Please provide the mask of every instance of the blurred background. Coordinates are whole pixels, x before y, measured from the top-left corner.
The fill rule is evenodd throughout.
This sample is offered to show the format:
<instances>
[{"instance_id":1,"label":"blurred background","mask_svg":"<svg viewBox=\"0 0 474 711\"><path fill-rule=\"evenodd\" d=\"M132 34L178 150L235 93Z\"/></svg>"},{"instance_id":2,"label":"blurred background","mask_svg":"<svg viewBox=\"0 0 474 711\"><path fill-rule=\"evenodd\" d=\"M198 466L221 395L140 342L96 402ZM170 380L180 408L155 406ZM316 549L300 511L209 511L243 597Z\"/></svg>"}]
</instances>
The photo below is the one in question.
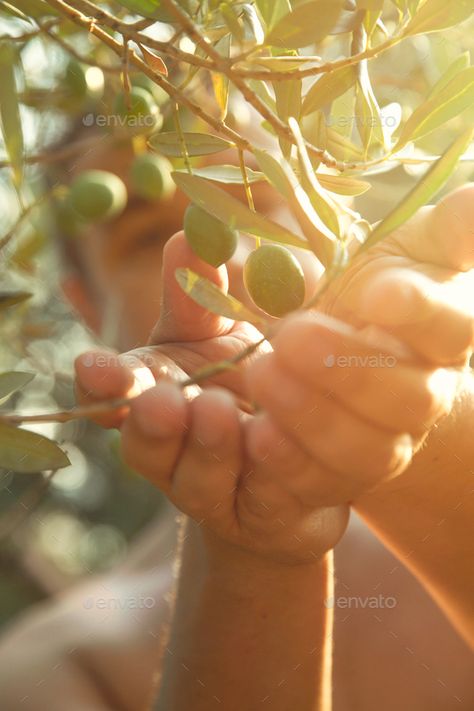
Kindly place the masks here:
<instances>
[{"instance_id":1,"label":"blurred background","mask_svg":"<svg viewBox=\"0 0 474 711\"><path fill-rule=\"evenodd\" d=\"M28 606L90 574L112 568L123 560L133 539L153 517L159 516L163 501L155 489L122 464L118 432L106 432L82 420L63 425L49 424L30 427L62 444L71 460L71 466L54 474L19 474L9 471L0 471L0 626L5 625ZM0 406L3 410L36 413L70 408L75 403L71 376L74 357L94 343L94 338L64 301L59 288L64 262L64 241L75 238L61 231L61 221L49 203L47 209L35 210L22 225L2 256L1 272L2 290L13 288L33 293L31 300L0 313L0 369L36 372L36 378L19 394ZM88 85L87 100L73 102L67 69L70 58L64 48L39 35L21 46L22 73L17 76L26 155L45 153L63 142L80 119L96 110L96 102L108 103L117 88L118 76L106 75L96 67L85 67ZM463 52L471 53L474 43L473 25L437 34L411 38L370 64L371 79L388 128L395 131L402 116L406 118ZM444 129L420 141L410 154L411 163L363 177L372 183L372 189L356 200L356 207L371 223L381 218L407 193L427 168L427 162L417 162L425 154L438 156L466 123L466 115L448 122ZM0 173L0 228L2 236L16 223L20 210L8 167L2 166ZM348 138L355 128L351 123L350 97L344 95L333 103L330 126ZM45 191L51 174L47 160L27 167L26 184L31 200ZM0 37L19 37L31 28L27 23L3 10L0 3ZM67 39L71 46L100 61L104 58L87 36L70 27ZM449 190L472 177L472 163L467 159L448 186ZM171 27L157 22L146 30L161 40L170 36ZM250 119L246 107L235 103L233 121L244 122ZM0 162L8 159L0 139ZM305 131L312 132L310 116ZM474 106L467 120L474 120ZM390 31L390 12L385 21ZM81 129L87 131L87 120Z\"/></svg>"}]
</instances>

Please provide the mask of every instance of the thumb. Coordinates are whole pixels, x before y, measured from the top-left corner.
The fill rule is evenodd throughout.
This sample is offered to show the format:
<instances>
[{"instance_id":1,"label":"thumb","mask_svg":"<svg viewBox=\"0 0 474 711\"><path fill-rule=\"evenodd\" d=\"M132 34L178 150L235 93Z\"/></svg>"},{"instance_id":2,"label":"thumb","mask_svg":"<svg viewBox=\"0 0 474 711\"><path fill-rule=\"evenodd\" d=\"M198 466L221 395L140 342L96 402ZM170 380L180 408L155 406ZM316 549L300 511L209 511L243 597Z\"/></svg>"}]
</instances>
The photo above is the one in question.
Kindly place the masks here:
<instances>
[{"instance_id":1,"label":"thumb","mask_svg":"<svg viewBox=\"0 0 474 711\"><path fill-rule=\"evenodd\" d=\"M189 342L205 340L226 334L232 328L234 321L211 313L206 309L200 306L191 298L187 296L176 280L175 273L178 268L188 268L214 283L227 294L228 288L228 274L225 266L214 268L197 257L188 244L183 232L178 232L166 244L163 253L161 311L159 320L151 336L150 344L155 345L172 342Z\"/></svg>"}]
</instances>

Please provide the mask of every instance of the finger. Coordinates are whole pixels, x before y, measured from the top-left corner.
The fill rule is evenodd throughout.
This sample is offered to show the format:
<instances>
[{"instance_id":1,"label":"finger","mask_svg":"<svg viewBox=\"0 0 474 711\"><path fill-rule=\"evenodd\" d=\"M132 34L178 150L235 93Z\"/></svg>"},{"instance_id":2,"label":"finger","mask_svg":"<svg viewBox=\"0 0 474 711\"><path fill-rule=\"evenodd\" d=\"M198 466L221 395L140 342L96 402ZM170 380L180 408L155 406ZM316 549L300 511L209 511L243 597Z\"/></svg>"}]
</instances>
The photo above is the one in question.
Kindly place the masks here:
<instances>
[{"instance_id":1,"label":"finger","mask_svg":"<svg viewBox=\"0 0 474 711\"><path fill-rule=\"evenodd\" d=\"M391 433L365 421L347 410L331 396L304 386L279 365L274 355L268 355L252 368L251 384L259 403L290 439L306 450L308 454L330 472L334 472L334 482L329 484L328 497L332 490L337 498L341 492L339 478L352 479L350 491L352 495L372 487L378 483L392 478L405 469L411 459L413 448L412 438L406 434Z\"/></svg>"},{"instance_id":2,"label":"finger","mask_svg":"<svg viewBox=\"0 0 474 711\"><path fill-rule=\"evenodd\" d=\"M231 327L233 322L223 317L213 314L200 306L196 302L186 295L178 283L175 276L176 269L185 267L194 271L216 284L222 291L227 292L228 286L228 277L226 267L222 266L217 269L209 265L197 257L191 249L187 242L183 232L178 232L165 245L163 252L162 305L159 321L149 342L156 344L177 341L182 342L199 341L218 336L228 331Z\"/></svg>"},{"instance_id":3,"label":"finger","mask_svg":"<svg viewBox=\"0 0 474 711\"><path fill-rule=\"evenodd\" d=\"M422 274L406 269L393 269L376 273L368 279L361 293L358 314L363 320L383 327L406 344L419 356L434 363L445 365L456 365L465 362L474 344L474 311L472 307L474 292L474 275L463 274L454 279L440 283Z\"/></svg>"},{"instance_id":4,"label":"finger","mask_svg":"<svg viewBox=\"0 0 474 711\"><path fill-rule=\"evenodd\" d=\"M108 400L133 397L155 383L151 374L141 361L130 354L120 355L113 351L104 349L89 350L81 355L74 361L76 380L75 385L78 402L83 405L87 405ZM108 414L97 416L93 418L96 423L104 427L118 427L128 412L128 408L119 408Z\"/></svg>"},{"instance_id":5,"label":"finger","mask_svg":"<svg viewBox=\"0 0 474 711\"><path fill-rule=\"evenodd\" d=\"M204 392L190 403L190 426L185 447L178 461L173 475L171 497L175 504L183 511L198 521L217 525L221 522L235 521L234 507L239 476L242 464L242 443L238 409L232 397L223 390L211 389Z\"/></svg>"},{"instance_id":6,"label":"finger","mask_svg":"<svg viewBox=\"0 0 474 711\"><path fill-rule=\"evenodd\" d=\"M444 414L450 411L458 382L458 374L454 371L416 368L388 353L364 344L357 332L334 320L317 314L303 314L289 318L273 341L276 361L308 391L317 390L332 397L358 417L364 418L367 422L394 432L409 432L416 438L422 437L429 428ZM258 377L255 387L264 386L271 376L261 373ZM256 381L255 373L251 378ZM276 381L274 387L279 387Z\"/></svg>"},{"instance_id":7,"label":"finger","mask_svg":"<svg viewBox=\"0 0 474 711\"><path fill-rule=\"evenodd\" d=\"M433 208L427 208L423 210L395 234L396 240L404 249L407 255L417 261L438 265L442 267L459 271L468 271L474 267L474 184L470 183L448 194Z\"/></svg>"},{"instance_id":8,"label":"finger","mask_svg":"<svg viewBox=\"0 0 474 711\"><path fill-rule=\"evenodd\" d=\"M145 392L132 402L129 416L125 421L122 428L122 449L124 460L128 465L150 481L167 495L170 491L173 472L177 460L184 445L186 434L188 430L189 406L179 388L169 382L162 382Z\"/></svg>"},{"instance_id":9,"label":"finger","mask_svg":"<svg viewBox=\"0 0 474 711\"><path fill-rule=\"evenodd\" d=\"M261 518L270 509L275 513L274 501L281 498L281 490L285 493L285 502L289 497L296 498L302 510L338 505L350 501L358 492L361 486L355 479L338 474L313 456L293 438L289 437L267 412L263 412L248 420L246 424L246 450L251 462L251 474L242 489L242 493L249 492L246 508ZM275 511L281 517L284 511Z\"/></svg>"}]
</instances>

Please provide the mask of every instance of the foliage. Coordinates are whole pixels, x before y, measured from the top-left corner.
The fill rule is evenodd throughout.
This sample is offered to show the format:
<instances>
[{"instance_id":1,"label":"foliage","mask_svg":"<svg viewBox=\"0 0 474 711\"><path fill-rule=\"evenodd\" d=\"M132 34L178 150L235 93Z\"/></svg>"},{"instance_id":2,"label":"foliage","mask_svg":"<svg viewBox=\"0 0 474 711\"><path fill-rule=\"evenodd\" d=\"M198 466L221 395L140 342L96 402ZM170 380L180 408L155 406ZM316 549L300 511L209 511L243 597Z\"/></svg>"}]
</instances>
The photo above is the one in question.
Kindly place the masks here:
<instances>
[{"instance_id":1,"label":"foliage","mask_svg":"<svg viewBox=\"0 0 474 711\"><path fill-rule=\"evenodd\" d=\"M474 14L474 0L279 0L124 0L105 2L85 0L13 0L0 3L2 34L0 41L0 116L5 156L1 164L5 188L15 194L18 206L0 240L2 264L0 302L5 340L14 326L23 330L36 306L35 259L45 240L40 215L59 202L71 220L68 185L38 186L38 167L64 159L64 148L56 148L44 127L45 117L56 133L62 124L82 120L83 128L93 126L90 141L99 140L97 128L132 143L138 156L148 149L171 159L175 184L199 207L232 228L266 242L309 250L320 260L333 279L346 265L352 239L363 230L366 249L397 227L447 185L459 163L470 160L474 70L470 65L468 34L460 25ZM68 459L56 443L18 426L28 418L5 412L0 415L0 466L8 470L36 472L68 466ZM361 214L348 205L348 197L370 195L377 182L405 170L419 179L373 229L369 215ZM202 278L181 270L176 277L186 293L214 312L267 326L263 313L255 313ZM286 204L296 226L291 229L256 211L252 192L254 183L266 183ZM1 401L28 385L31 374L7 371L0 375ZM51 58L47 83L31 71L31 55ZM77 407L65 416L41 415L38 420L65 421L88 413ZM228 192L224 186L242 185L247 205ZM142 96L144 110L129 103L131 94ZM70 156L83 150L83 140L67 148ZM25 341L15 340L12 352L21 352ZM247 111L248 130L239 117ZM421 47L427 60L420 61Z\"/></svg>"}]
</instances>

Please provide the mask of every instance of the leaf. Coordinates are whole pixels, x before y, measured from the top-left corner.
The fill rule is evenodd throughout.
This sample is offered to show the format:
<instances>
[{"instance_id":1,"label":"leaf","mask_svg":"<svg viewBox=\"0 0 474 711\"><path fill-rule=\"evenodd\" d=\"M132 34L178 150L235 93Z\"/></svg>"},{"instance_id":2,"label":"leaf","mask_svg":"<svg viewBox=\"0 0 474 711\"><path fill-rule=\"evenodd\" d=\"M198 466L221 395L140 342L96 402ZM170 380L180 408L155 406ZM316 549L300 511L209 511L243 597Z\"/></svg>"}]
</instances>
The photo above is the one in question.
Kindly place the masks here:
<instances>
[{"instance_id":1,"label":"leaf","mask_svg":"<svg viewBox=\"0 0 474 711\"><path fill-rule=\"evenodd\" d=\"M33 432L2 423L0 423L0 468L20 473L37 473L49 469L53 470L66 467L70 464L68 457L56 443L43 436Z\"/></svg>"},{"instance_id":2,"label":"leaf","mask_svg":"<svg viewBox=\"0 0 474 711\"><path fill-rule=\"evenodd\" d=\"M321 173L317 173L317 177L321 185L328 191L342 195L351 196L358 196L363 194L368 191L373 186L368 182L349 177L337 176Z\"/></svg>"},{"instance_id":3,"label":"leaf","mask_svg":"<svg viewBox=\"0 0 474 711\"><path fill-rule=\"evenodd\" d=\"M418 210L429 202L439 191L449 179L457 166L460 159L469 146L473 138L474 130L471 128L456 139L452 144L413 189L389 215L376 226L368 240L362 245L361 249L367 249L375 244L409 220Z\"/></svg>"},{"instance_id":4,"label":"leaf","mask_svg":"<svg viewBox=\"0 0 474 711\"><path fill-rule=\"evenodd\" d=\"M460 55L457 59L452 62L430 91L428 98L431 99L447 85L460 72L470 66L470 52L466 51Z\"/></svg>"},{"instance_id":5,"label":"leaf","mask_svg":"<svg viewBox=\"0 0 474 711\"><path fill-rule=\"evenodd\" d=\"M295 6L292 12L281 18L266 37L266 44L287 49L296 49L317 43L326 37L335 26L341 14L344 0L313 0Z\"/></svg>"},{"instance_id":6,"label":"leaf","mask_svg":"<svg viewBox=\"0 0 474 711\"><path fill-rule=\"evenodd\" d=\"M155 54L148 49L142 46L141 49L144 59L147 65L155 72L164 75L166 78L168 75L168 70L166 64L160 56Z\"/></svg>"},{"instance_id":7,"label":"leaf","mask_svg":"<svg viewBox=\"0 0 474 711\"><path fill-rule=\"evenodd\" d=\"M201 168L193 168L193 175L217 182L227 184L244 184L242 173L239 167L231 165L222 165L216 166L212 165ZM253 183L265 180L263 173L255 171L247 167L246 171L249 183ZM186 169L178 172L187 173Z\"/></svg>"},{"instance_id":8,"label":"leaf","mask_svg":"<svg viewBox=\"0 0 474 711\"><path fill-rule=\"evenodd\" d=\"M0 403L3 402L13 394L25 386L34 379L35 375L34 373L23 372L19 371L13 371L7 372L0 373Z\"/></svg>"},{"instance_id":9,"label":"leaf","mask_svg":"<svg viewBox=\"0 0 474 711\"><path fill-rule=\"evenodd\" d=\"M118 4L135 14L148 18L152 18L162 22L172 23L176 23L177 21L173 14L168 11L163 5L162 0L118 0ZM196 3L191 0L180 0L180 5L188 14L192 14L196 7Z\"/></svg>"},{"instance_id":10,"label":"leaf","mask_svg":"<svg viewBox=\"0 0 474 711\"><path fill-rule=\"evenodd\" d=\"M304 98L302 108L301 115L304 116L308 115L331 103L334 99L343 94L354 85L356 78L356 70L353 66L349 66L327 73L312 86Z\"/></svg>"},{"instance_id":11,"label":"leaf","mask_svg":"<svg viewBox=\"0 0 474 711\"><path fill-rule=\"evenodd\" d=\"M238 230L272 241L305 249L309 249L309 245L305 241L277 223L251 210L241 202L207 180L200 177L174 171L171 175L178 187L185 192L192 201L220 220Z\"/></svg>"},{"instance_id":12,"label":"leaf","mask_svg":"<svg viewBox=\"0 0 474 711\"><path fill-rule=\"evenodd\" d=\"M403 127L401 134L393 152L399 150L410 141L414 141L430 133L461 113L466 109L471 107L474 101L474 67L469 67L456 75L448 84L415 110Z\"/></svg>"},{"instance_id":13,"label":"leaf","mask_svg":"<svg viewBox=\"0 0 474 711\"><path fill-rule=\"evenodd\" d=\"M275 56L271 57L249 57L246 61L246 66L255 65L264 67L272 71L280 71L289 72L313 64L319 64L321 61L321 57L317 56Z\"/></svg>"},{"instance_id":14,"label":"leaf","mask_svg":"<svg viewBox=\"0 0 474 711\"><path fill-rule=\"evenodd\" d=\"M256 0L257 7L269 32L275 25L275 24L291 11L291 6L289 0Z\"/></svg>"},{"instance_id":15,"label":"leaf","mask_svg":"<svg viewBox=\"0 0 474 711\"><path fill-rule=\"evenodd\" d=\"M262 319L252 312L233 296L226 294L215 284L209 280L201 276L188 268L178 268L175 272L176 279L185 293L199 305L212 313L237 321L245 321L258 325L262 325Z\"/></svg>"},{"instance_id":16,"label":"leaf","mask_svg":"<svg viewBox=\"0 0 474 711\"><path fill-rule=\"evenodd\" d=\"M366 60L360 64L359 78L357 83L356 98L356 107L357 127L367 154L372 145L378 146L383 148L385 145L385 139L380 109L376 98L374 94L368 71L368 66Z\"/></svg>"},{"instance_id":17,"label":"leaf","mask_svg":"<svg viewBox=\"0 0 474 711\"><path fill-rule=\"evenodd\" d=\"M404 35L411 35L434 32L454 26L464 21L470 17L474 11L474 0L456 0L450 2L449 0L427 0L416 13L405 29Z\"/></svg>"},{"instance_id":18,"label":"leaf","mask_svg":"<svg viewBox=\"0 0 474 711\"><path fill-rule=\"evenodd\" d=\"M273 85L276 102L277 116L286 124L291 116L299 120L301 106L302 81L298 79L281 82L274 82ZM285 158L289 159L291 155L292 143L285 139L279 137L279 142L281 150Z\"/></svg>"},{"instance_id":19,"label":"leaf","mask_svg":"<svg viewBox=\"0 0 474 711\"><path fill-rule=\"evenodd\" d=\"M217 104L220 110L220 119L224 121L227 114L229 92L229 80L225 74L212 72L211 77ZM217 43L215 48L219 51L221 55L227 58L230 56L231 44L231 38L229 34Z\"/></svg>"},{"instance_id":20,"label":"leaf","mask_svg":"<svg viewBox=\"0 0 474 711\"><path fill-rule=\"evenodd\" d=\"M214 135L194 132L184 132L184 138L189 156L202 156L221 152L233 147L232 143ZM149 140L149 145L163 154L168 156L177 157L181 157L182 153L179 138L177 132L164 132L153 135Z\"/></svg>"},{"instance_id":21,"label":"leaf","mask_svg":"<svg viewBox=\"0 0 474 711\"><path fill-rule=\"evenodd\" d=\"M285 197L290 210L300 226L306 238L311 249L324 266L332 263L336 249L337 240L335 236L328 228L318 215L313 206L308 195L302 187L288 162L283 159L278 160L267 152L255 149L254 154L260 167L276 190Z\"/></svg>"},{"instance_id":22,"label":"leaf","mask_svg":"<svg viewBox=\"0 0 474 711\"><path fill-rule=\"evenodd\" d=\"M0 292L0 311L7 308L20 303L32 297L32 293L20 291L15 292L14 291L10 292Z\"/></svg>"},{"instance_id":23,"label":"leaf","mask_svg":"<svg viewBox=\"0 0 474 711\"><path fill-rule=\"evenodd\" d=\"M290 118L289 124L296 141L296 143L301 184L309 198L315 211L330 231L339 238L341 237L339 219L340 210L337 204L333 199L320 184L316 176L310 161L298 123L292 118Z\"/></svg>"},{"instance_id":24,"label":"leaf","mask_svg":"<svg viewBox=\"0 0 474 711\"><path fill-rule=\"evenodd\" d=\"M0 73L2 78L0 82L0 116L4 141L9 158L12 164L15 187L20 188L23 175L23 153L24 149L23 136L14 72L18 57L12 46L2 43L0 47Z\"/></svg>"}]
</instances>

